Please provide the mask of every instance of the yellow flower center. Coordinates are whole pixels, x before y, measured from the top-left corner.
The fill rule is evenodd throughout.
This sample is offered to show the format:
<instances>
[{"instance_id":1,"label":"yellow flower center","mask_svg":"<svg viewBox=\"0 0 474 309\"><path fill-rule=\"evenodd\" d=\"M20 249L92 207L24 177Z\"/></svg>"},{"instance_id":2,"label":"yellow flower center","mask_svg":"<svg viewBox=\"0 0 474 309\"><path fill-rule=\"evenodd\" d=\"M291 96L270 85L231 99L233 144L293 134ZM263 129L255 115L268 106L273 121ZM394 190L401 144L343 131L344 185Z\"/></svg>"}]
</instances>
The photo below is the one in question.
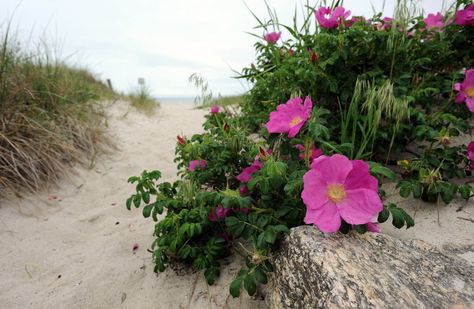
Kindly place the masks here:
<instances>
[{"instance_id":1,"label":"yellow flower center","mask_svg":"<svg viewBox=\"0 0 474 309\"><path fill-rule=\"evenodd\" d=\"M291 120L290 125L292 127L298 125L303 119L299 116L297 116Z\"/></svg>"},{"instance_id":2,"label":"yellow flower center","mask_svg":"<svg viewBox=\"0 0 474 309\"><path fill-rule=\"evenodd\" d=\"M342 184L329 184L327 188L327 195L330 200L335 203L339 203L343 201L345 199L346 195L346 193Z\"/></svg>"},{"instance_id":3,"label":"yellow flower center","mask_svg":"<svg viewBox=\"0 0 474 309\"><path fill-rule=\"evenodd\" d=\"M470 86L472 87L467 88L466 93L468 97L473 98L474 98L474 86Z\"/></svg>"}]
</instances>

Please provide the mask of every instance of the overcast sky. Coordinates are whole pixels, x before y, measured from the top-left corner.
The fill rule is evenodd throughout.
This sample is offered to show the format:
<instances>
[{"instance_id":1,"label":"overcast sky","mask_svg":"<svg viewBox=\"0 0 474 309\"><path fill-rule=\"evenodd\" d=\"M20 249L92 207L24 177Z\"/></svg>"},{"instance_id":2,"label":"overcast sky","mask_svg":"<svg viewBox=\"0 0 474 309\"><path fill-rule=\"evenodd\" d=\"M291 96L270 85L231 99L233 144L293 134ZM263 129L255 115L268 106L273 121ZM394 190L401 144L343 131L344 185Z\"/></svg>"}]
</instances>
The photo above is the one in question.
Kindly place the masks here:
<instances>
[{"instance_id":1,"label":"overcast sky","mask_svg":"<svg viewBox=\"0 0 474 309\"><path fill-rule=\"evenodd\" d=\"M251 63L255 56L253 45L256 39L245 32L251 32L256 23L242 0L73 0L0 0L0 17L4 25L13 15L13 24L21 40L25 40L29 37L44 37L60 46L63 57L67 57L76 64L87 67L103 79L110 78L117 89L127 91L137 84L137 77L144 77L156 96L161 97L173 97L194 96L198 93L186 80L192 73L198 73L207 78L214 93L229 94L238 94L247 90L247 86L234 79L232 69L240 70ZM281 22L290 24L295 6L300 5L301 0L268 0L269 5L276 10ZM354 15L372 16L371 2L379 12L382 7L383 0L345 0L345 7L350 9ZM260 17L267 17L264 0L246 0L247 5ZM427 13L441 10L443 0L424 0L423 6ZM392 15L395 0L386 0L384 15Z\"/></svg>"}]
</instances>

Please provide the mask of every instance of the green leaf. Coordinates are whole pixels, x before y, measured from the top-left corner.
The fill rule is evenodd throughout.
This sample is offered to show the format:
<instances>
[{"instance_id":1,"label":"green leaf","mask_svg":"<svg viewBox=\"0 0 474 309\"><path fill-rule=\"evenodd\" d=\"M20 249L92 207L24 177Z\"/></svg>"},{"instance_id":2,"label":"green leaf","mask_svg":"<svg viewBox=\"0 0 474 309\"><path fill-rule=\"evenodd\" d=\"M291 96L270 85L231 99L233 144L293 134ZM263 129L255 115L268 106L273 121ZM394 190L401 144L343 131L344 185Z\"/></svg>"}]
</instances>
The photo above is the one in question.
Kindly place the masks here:
<instances>
[{"instance_id":1,"label":"green leaf","mask_svg":"<svg viewBox=\"0 0 474 309\"><path fill-rule=\"evenodd\" d=\"M368 228L367 230L367 225L363 224L365 225L358 225L356 226L356 230L359 234L363 234L367 232Z\"/></svg>"},{"instance_id":2,"label":"green leaf","mask_svg":"<svg viewBox=\"0 0 474 309\"><path fill-rule=\"evenodd\" d=\"M414 226L415 224L415 223L412 217L409 215L402 209L402 214L406 224L407 229Z\"/></svg>"},{"instance_id":3,"label":"green leaf","mask_svg":"<svg viewBox=\"0 0 474 309\"><path fill-rule=\"evenodd\" d=\"M206 270L204 274L207 282L209 285L213 285L214 284L216 279L219 277L220 273L220 272L219 268L213 266L207 269Z\"/></svg>"},{"instance_id":4,"label":"green leaf","mask_svg":"<svg viewBox=\"0 0 474 309\"><path fill-rule=\"evenodd\" d=\"M454 195L456 190L456 187L455 186L448 183L444 183L441 189L441 190L440 194L442 199L445 204L449 204L454 199Z\"/></svg>"},{"instance_id":5,"label":"green leaf","mask_svg":"<svg viewBox=\"0 0 474 309\"><path fill-rule=\"evenodd\" d=\"M390 215L390 211L384 206L383 211L379 213L378 217L378 221L379 223L383 223L387 221Z\"/></svg>"},{"instance_id":6,"label":"green leaf","mask_svg":"<svg viewBox=\"0 0 474 309\"><path fill-rule=\"evenodd\" d=\"M256 281L254 275L251 273L250 273L246 275L244 281L244 287L247 291L250 296L252 296L255 294L256 290Z\"/></svg>"},{"instance_id":7,"label":"green leaf","mask_svg":"<svg viewBox=\"0 0 474 309\"><path fill-rule=\"evenodd\" d=\"M472 188L470 185L466 184L458 187L460 188L458 189L460 194L463 199L467 200L469 199L471 194Z\"/></svg>"},{"instance_id":8,"label":"green leaf","mask_svg":"<svg viewBox=\"0 0 474 309\"><path fill-rule=\"evenodd\" d=\"M129 210L131 210L131 207L133 196L129 197L126 201L126 208Z\"/></svg>"},{"instance_id":9,"label":"green leaf","mask_svg":"<svg viewBox=\"0 0 474 309\"><path fill-rule=\"evenodd\" d=\"M385 167L378 163L372 162L368 162L370 171L371 174L376 175L380 175L386 177L391 180L394 181L396 180L396 174L390 169Z\"/></svg>"},{"instance_id":10,"label":"green leaf","mask_svg":"<svg viewBox=\"0 0 474 309\"><path fill-rule=\"evenodd\" d=\"M149 192L146 192L142 194L142 198L145 203L149 203L150 201L150 196Z\"/></svg>"},{"instance_id":11,"label":"green leaf","mask_svg":"<svg viewBox=\"0 0 474 309\"><path fill-rule=\"evenodd\" d=\"M236 298L240 296L240 290L242 282L242 278L243 277L239 276L238 277L234 279L230 285L229 291L232 296L232 297Z\"/></svg>"},{"instance_id":12,"label":"green leaf","mask_svg":"<svg viewBox=\"0 0 474 309\"><path fill-rule=\"evenodd\" d=\"M287 226L283 225L275 225L277 226L272 226L271 229L277 233L287 233L289 232L289 228Z\"/></svg>"},{"instance_id":13,"label":"green leaf","mask_svg":"<svg viewBox=\"0 0 474 309\"><path fill-rule=\"evenodd\" d=\"M133 199L133 203L136 208L138 208L140 206L141 200L141 195L139 194L135 194L137 195L134 195Z\"/></svg>"},{"instance_id":14,"label":"green leaf","mask_svg":"<svg viewBox=\"0 0 474 309\"><path fill-rule=\"evenodd\" d=\"M266 242L272 244L276 241L277 235L273 230L269 228L270 229L265 230L263 234L264 234L264 238Z\"/></svg>"},{"instance_id":15,"label":"green leaf","mask_svg":"<svg viewBox=\"0 0 474 309\"><path fill-rule=\"evenodd\" d=\"M255 277L257 281L263 284L267 284L268 280L268 278L266 274L261 268L257 267L254 272L255 273Z\"/></svg>"},{"instance_id":16,"label":"green leaf","mask_svg":"<svg viewBox=\"0 0 474 309\"><path fill-rule=\"evenodd\" d=\"M150 205L146 205L143 209L143 215L146 219L147 218L150 216L153 209L155 205L156 204L148 204Z\"/></svg>"},{"instance_id":17,"label":"green leaf","mask_svg":"<svg viewBox=\"0 0 474 309\"><path fill-rule=\"evenodd\" d=\"M410 194L412 191L412 186L410 182L406 181L402 181L400 184L400 191L399 193L401 197L408 198Z\"/></svg>"},{"instance_id":18,"label":"green leaf","mask_svg":"<svg viewBox=\"0 0 474 309\"><path fill-rule=\"evenodd\" d=\"M422 192L422 187L421 183L414 181L412 184L413 197L418 199L421 198Z\"/></svg>"},{"instance_id":19,"label":"green leaf","mask_svg":"<svg viewBox=\"0 0 474 309\"><path fill-rule=\"evenodd\" d=\"M405 224L404 216L403 215L399 208L392 208L390 209L392 216L392 225L399 229L403 227Z\"/></svg>"},{"instance_id":20,"label":"green leaf","mask_svg":"<svg viewBox=\"0 0 474 309\"><path fill-rule=\"evenodd\" d=\"M238 219L239 218L232 216L228 216L225 221L231 235L236 238L240 237L240 236L243 232L245 228L245 224Z\"/></svg>"}]
</instances>

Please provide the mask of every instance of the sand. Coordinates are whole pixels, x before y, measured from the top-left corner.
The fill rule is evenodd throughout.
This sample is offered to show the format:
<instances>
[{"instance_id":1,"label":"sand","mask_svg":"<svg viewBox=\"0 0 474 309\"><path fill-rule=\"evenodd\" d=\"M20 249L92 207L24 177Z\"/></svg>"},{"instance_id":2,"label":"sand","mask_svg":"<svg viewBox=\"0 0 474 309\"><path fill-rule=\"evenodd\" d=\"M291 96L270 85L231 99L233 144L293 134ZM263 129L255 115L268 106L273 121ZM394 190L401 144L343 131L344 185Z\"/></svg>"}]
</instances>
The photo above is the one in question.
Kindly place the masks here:
<instances>
[{"instance_id":1,"label":"sand","mask_svg":"<svg viewBox=\"0 0 474 309\"><path fill-rule=\"evenodd\" d=\"M158 275L154 273L150 254L146 249L151 245L154 222L143 218L140 210L127 211L123 202L131 194L133 187L125 181L129 176L138 174L145 169L161 169L165 181L176 179L176 169L173 162L176 134L190 135L200 131L205 111L197 110L186 104L164 105L152 118L129 109L125 102L116 102L109 108L110 118L110 131L119 148L113 155L100 157L93 169L76 168L74 175L66 179L57 187L39 194L0 201L0 308L251 308L265 308L260 296L251 299L246 295L234 300L228 293L228 286L234 275L240 268L241 261L237 258L229 258L216 285L210 287L206 284L202 274L184 270L177 272L170 269ZM436 206L405 200L403 204L412 215L416 211L416 227L407 231L398 231L385 224L383 232L402 238L417 238L447 248L473 262L474 258L474 222L474 204L457 201L449 207L440 206L440 226ZM139 249L133 252L133 244L139 244ZM403 200L393 193L392 200ZM456 211L460 206L464 206L460 212Z\"/></svg>"}]
</instances>

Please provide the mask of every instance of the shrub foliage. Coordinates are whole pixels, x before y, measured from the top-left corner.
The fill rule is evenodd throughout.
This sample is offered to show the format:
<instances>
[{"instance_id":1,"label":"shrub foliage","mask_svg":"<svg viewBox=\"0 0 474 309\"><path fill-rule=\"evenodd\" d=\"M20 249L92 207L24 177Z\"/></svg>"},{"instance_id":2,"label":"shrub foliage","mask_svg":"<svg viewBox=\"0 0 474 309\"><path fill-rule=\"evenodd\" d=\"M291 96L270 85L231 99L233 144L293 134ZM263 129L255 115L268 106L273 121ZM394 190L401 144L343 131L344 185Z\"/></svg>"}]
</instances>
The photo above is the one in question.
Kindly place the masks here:
<instances>
[{"instance_id":1,"label":"shrub foliage","mask_svg":"<svg viewBox=\"0 0 474 309\"><path fill-rule=\"evenodd\" d=\"M259 40L255 45L257 55L255 63L243 70L240 77L251 83L253 87L245 97L239 112L213 110L204 123L205 132L189 138L179 137L176 150L180 179L173 183L159 183L160 172L145 172L128 180L136 185L136 192L127 201L127 207L144 205L143 215L157 221L155 232L156 239L152 246L157 271L163 271L170 263L184 262L203 272L209 284L214 283L219 274L220 260L234 251L244 256L246 264L229 287L234 297L239 295L242 285L251 296L256 292L257 282L265 284L272 269L271 258L282 236L292 227L304 224L306 208L301 196L305 183L303 177L311 167L313 144L326 156L341 154L352 160L363 160L368 163L371 175L378 179L380 199L386 195L380 184L386 180L397 181L401 196L419 198L425 201L450 203L457 194L467 200L473 192L472 186L454 180L472 175L465 145L456 145L454 138L469 131L471 114L465 104L456 104L453 85L464 80L464 70L473 67L473 40L474 28L470 25L460 25L456 16L460 10L473 8L470 1L457 1L441 19L442 27L434 27L422 16L411 16L406 7L400 4L393 19L384 18L379 14L368 20L362 17L339 20L335 28L314 26L314 8L310 8L300 23L295 17L293 26L282 25L272 12L270 21L264 22L257 18L259 31L284 30L287 36L280 44L276 31L270 40ZM280 104L298 96L311 97L313 104L309 118L293 139L284 134L270 134L265 124ZM401 208L394 204L386 204L378 215L378 222L390 221L398 228L414 226L413 219ZM369 224L350 224L343 220L339 231L345 234L353 230L363 234L371 229ZM191 170L187 167L195 160L206 162Z\"/></svg>"}]
</instances>

